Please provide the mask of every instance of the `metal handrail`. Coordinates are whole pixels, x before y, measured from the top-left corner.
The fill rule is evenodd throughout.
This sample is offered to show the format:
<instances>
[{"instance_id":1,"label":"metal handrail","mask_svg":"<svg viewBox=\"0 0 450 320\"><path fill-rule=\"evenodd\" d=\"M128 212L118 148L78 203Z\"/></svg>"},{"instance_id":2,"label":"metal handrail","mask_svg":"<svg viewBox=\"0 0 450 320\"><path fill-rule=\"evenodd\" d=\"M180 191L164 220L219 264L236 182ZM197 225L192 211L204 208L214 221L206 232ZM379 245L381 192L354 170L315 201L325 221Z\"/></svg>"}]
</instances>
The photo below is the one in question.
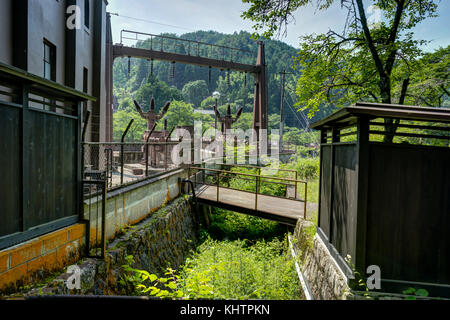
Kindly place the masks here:
<instances>
[{"instance_id":1,"label":"metal handrail","mask_svg":"<svg viewBox=\"0 0 450 320\"><path fill-rule=\"evenodd\" d=\"M249 50L241 49L228 46L213 44L205 42L203 42L195 40L183 39L169 36L159 35L141 32L133 31L124 29L122 30L121 31L121 44L123 44L123 39L140 41L137 37L133 38L128 38L123 36L123 33L133 33L137 35L143 35L153 37L161 38L171 40L186 42L191 43L195 43L199 45L204 45L212 47L215 47L223 49L230 49L230 50L246 52L251 54L255 54Z\"/></svg>"},{"instance_id":2,"label":"metal handrail","mask_svg":"<svg viewBox=\"0 0 450 320\"><path fill-rule=\"evenodd\" d=\"M217 179L216 186L217 192L216 199L219 203L220 177L221 174L231 174L244 176L251 177L255 177L256 181L255 194L255 210L257 210L257 206L258 196L260 189L261 179L269 179L283 181L295 182L296 187L297 183L301 183L305 184L304 200L299 199L298 201L304 202L304 219L306 219L307 205L307 186L308 182L304 180L293 179L287 178L267 176L263 176L259 175L245 173L229 171L225 170L214 169L198 167L188 167L189 171L192 170L206 171L217 172ZM272 183L276 184L276 182L270 181L265 181L268 183ZM295 194L295 200L297 200L297 191ZM190 177L190 171L189 174Z\"/></svg>"},{"instance_id":3,"label":"metal handrail","mask_svg":"<svg viewBox=\"0 0 450 320\"><path fill-rule=\"evenodd\" d=\"M258 174L259 176L260 174L261 169L269 169L270 171L270 167L264 167L251 165L239 164L220 164L223 165L231 167L235 167L240 168L238 167L246 168L259 169ZM288 172L294 172L295 174L295 178L293 179L297 180L298 176L298 172L296 170L292 169L276 169L277 171ZM297 185L295 182L295 195L297 195Z\"/></svg>"},{"instance_id":4,"label":"metal handrail","mask_svg":"<svg viewBox=\"0 0 450 320\"><path fill-rule=\"evenodd\" d=\"M289 178L279 177L268 176L264 176L246 173L237 172L225 170L197 167L190 167L190 169L195 169L199 170L217 172L235 174L246 176L258 177L283 181L297 182L300 183L308 183L306 182L308 181Z\"/></svg>"}]
</instances>

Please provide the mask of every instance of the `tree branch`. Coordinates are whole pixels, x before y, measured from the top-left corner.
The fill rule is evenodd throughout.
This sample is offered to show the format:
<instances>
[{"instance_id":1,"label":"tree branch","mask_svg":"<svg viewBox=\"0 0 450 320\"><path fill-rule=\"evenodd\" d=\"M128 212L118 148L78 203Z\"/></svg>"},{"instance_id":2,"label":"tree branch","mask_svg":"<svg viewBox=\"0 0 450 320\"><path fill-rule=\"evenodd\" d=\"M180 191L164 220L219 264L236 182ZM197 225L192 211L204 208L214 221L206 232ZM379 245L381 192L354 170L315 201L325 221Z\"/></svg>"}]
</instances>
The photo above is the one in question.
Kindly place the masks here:
<instances>
[{"instance_id":1,"label":"tree branch","mask_svg":"<svg viewBox=\"0 0 450 320\"><path fill-rule=\"evenodd\" d=\"M402 15L405 7L404 6L405 3L404 0L401 0L397 1L397 6L395 16L388 39L387 38L386 44L389 48L390 47L391 51L386 62L386 67L385 69L387 74L390 75L395 61L397 50L395 47L395 43L398 33L398 31Z\"/></svg>"},{"instance_id":2,"label":"tree branch","mask_svg":"<svg viewBox=\"0 0 450 320\"><path fill-rule=\"evenodd\" d=\"M364 7L362 0L356 0L360 17L361 23L366 40L370 51L375 63L377 69L379 74L382 79L386 77L386 74L383 67L382 62L379 56L373 41L370 31L368 27L367 19L365 14Z\"/></svg>"}]
</instances>

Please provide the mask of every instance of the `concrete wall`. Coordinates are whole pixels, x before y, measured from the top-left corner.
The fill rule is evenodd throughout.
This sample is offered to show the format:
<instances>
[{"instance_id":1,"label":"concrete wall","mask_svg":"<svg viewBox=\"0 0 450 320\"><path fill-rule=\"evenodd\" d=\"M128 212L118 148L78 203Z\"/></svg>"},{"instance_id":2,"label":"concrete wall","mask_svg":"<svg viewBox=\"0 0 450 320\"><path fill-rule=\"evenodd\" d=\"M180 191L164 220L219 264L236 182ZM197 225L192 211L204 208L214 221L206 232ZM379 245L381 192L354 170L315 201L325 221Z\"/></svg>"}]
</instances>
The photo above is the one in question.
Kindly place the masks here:
<instances>
[{"instance_id":1,"label":"concrete wall","mask_svg":"<svg viewBox=\"0 0 450 320\"><path fill-rule=\"evenodd\" d=\"M185 170L177 169L157 177L136 183L127 187L123 187L109 193L108 197L106 213L106 238L111 239L125 227L136 224L149 216L163 205L179 196L180 192L179 179L188 177ZM91 242L95 243L95 235L101 233L97 228L101 228L101 205L92 198L89 208L89 200L85 201L84 217L91 220L90 237Z\"/></svg>"},{"instance_id":2,"label":"concrete wall","mask_svg":"<svg viewBox=\"0 0 450 320\"><path fill-rule=\"evenodd\" d=\"M64 84L65 68L65 30L66 26L65 13L66 8L65 1L45 0L29 1L29 12L28 63L28 72L35 74L42 77L44 76L43 58L44 54L44 47L43 42L44 38L56 46L56 82Z\"/></svg>"}]
</instances>

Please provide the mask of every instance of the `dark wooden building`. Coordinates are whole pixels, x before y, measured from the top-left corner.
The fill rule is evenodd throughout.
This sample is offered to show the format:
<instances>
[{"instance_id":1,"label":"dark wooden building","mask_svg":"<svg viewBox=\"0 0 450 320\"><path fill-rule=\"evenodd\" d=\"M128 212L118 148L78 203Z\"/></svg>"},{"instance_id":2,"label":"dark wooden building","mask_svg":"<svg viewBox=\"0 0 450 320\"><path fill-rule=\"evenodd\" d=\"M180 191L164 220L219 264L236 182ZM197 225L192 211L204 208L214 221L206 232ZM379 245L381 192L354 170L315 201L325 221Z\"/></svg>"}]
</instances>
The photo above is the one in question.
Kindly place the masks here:
<instances>
[{"instance_id":1,"label":"dark wooden building","mask_svg":"<svg viewBox=\"0 0 450 320\"><path fill-rule=\"evenodd\" d=\"M95 101L94 97L6 64L0 63L0 167L2 171L0 185L0 254L3 249L16 245L45 234L79 222L83 217L81 167L81 120L82 104L86 101ZM39 108L43 103L49 110Z\"/></svg>"},{"instance_id":2,"label":"dark wooden building","mask_svg":"<svg viewBox=\"0 0 450 320\"><path fill-rule=\"evenodd\" d=\"M344 259L350 254L352 263L361 275L366 275L367 266L378 265L381 271L381 292L400 292L408 287L425 288L434 296L450 296L450 109L364 103L358 103L352 106L341 109L323 120L314 123L311 127L321 131L320 187L319 204L318 233L341 269L348 275L352 275L352 269Z\"/></svg>"}]
</instances>

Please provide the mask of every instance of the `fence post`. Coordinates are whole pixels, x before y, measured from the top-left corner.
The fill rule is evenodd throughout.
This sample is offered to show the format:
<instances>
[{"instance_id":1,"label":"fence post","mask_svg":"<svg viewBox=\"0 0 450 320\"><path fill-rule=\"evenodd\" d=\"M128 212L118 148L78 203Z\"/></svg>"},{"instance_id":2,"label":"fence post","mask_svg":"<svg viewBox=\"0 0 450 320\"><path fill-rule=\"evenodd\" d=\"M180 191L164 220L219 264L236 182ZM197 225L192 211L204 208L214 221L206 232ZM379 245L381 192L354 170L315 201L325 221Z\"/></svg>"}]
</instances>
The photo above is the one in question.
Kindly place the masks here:
<instances>
[{"instance_id":1,"label":"fence post","mask_svg":"<svg viewBox=\"0 0 450 320\"><path fill-rule=\"evenodd\" d=\"M220 172L218 172L217 179L217 188L216 186L217 192L217 202L219 202L219 196L220 180Z\"/></svg>"},{"instance_id":2,"label":"fence post","mask_svg":"<svg viewBox=\"0 0 450 320\"><path fill-rule=\"evenodd\" d=\"M298 180L297 182L298 178L298 173L299 172L295 171L295 181L296 179L295 184L295 190L294 199L297 199L297 190Z\"/></svg>"},{"instance_id":3,"label":"fence post","mask_svg":"<svg viewBox=\"0 0 450 320\"><path fill-rule=\"evenodd\" d=\"M149 154L148 153L149 149L148 142L146 142L145 147L145 175L147 178L148 174L148 158Z\"/></svg>"},{"instance_id":4,"label":"fence post","mask_svg":"<svg viewBox=\"0 0 450 320\"><path fill-rule=\"evenodd\" d=\"M258 190L260 190L260 186L261 180L260 179L261 173L261 169L259 166L258 171L258 177L259 175L257 182L258 180Z\"/></svg>"},{"instance_id":5,"label":"fence post","mask_svg":"<svg viewBox=\"0 0 450 320\"><path fill-rule=\"evenodd\" d=\"M168 167L168 143L172 134L175 129L175 125L169 132L165 140L164 150L165 152L165 157L164 155L165 161L165 171L167 171Z\"/></svg>"},{"instance_id":6,"label":"fence post","mask_svg":"<svg viewBox=\"0 0 450 320\"><path fill-rule=\"evenodd\" d=\"M304 206L304 219L306 219L307 205L307 182L305 182L305 191Z\"/></svg>"},{"instance_id":7,"label":"fence post","mask_svg":"<svg viewBox=\"0 0 450 320\"><path fill-rule=\"evenodd\" d=\"M256 178L255 189L255 211L257 211L258 197L258 192L259 188L258 188L260 181L260 177L259 174Z\"/></svg>"},{"instance_id":8,"label":"fence post","mask_svg":"<svg viewBox=\"0 0 450 320\"><path fill-rule=\"evenodd\" d=\"M152 134L155 129L157 124L155 123L152 128L148 134L147 139L146 137L145 154L146 157L145 162L145 167L146 165L145 173L146 178L148 175L148 154L149 148L148 143L149 145L149 140Z\"/></svg>"},{"instance_id":9,"label":"fence post","mask_svg":"<svg viewBox=\"0 0 450 320\"><path fill-rule=\"evenodd\" d=\"M101 238L102 236L101 245L101 258L103 259L105 258L106 244L106 213L107 193L107 180L105 180L102 186L103 190L102 191L102 223Z\"/></svg>"},{"instance_id":10,"label":"fence post","mask_svg":"<svg viewBox=\"0 0 450 320\"><path fill-rule=\"evenodd\" d=\"M123 178L124 162L124 141L125 137L129 130L131 126L134 121L134 119L131 119L126 129L123 134L121 139L121 143L120 147L121 151L120 160L121 164L121 174L120 183L122 186L123 182Z\"/></svg>"}]
</instances>

